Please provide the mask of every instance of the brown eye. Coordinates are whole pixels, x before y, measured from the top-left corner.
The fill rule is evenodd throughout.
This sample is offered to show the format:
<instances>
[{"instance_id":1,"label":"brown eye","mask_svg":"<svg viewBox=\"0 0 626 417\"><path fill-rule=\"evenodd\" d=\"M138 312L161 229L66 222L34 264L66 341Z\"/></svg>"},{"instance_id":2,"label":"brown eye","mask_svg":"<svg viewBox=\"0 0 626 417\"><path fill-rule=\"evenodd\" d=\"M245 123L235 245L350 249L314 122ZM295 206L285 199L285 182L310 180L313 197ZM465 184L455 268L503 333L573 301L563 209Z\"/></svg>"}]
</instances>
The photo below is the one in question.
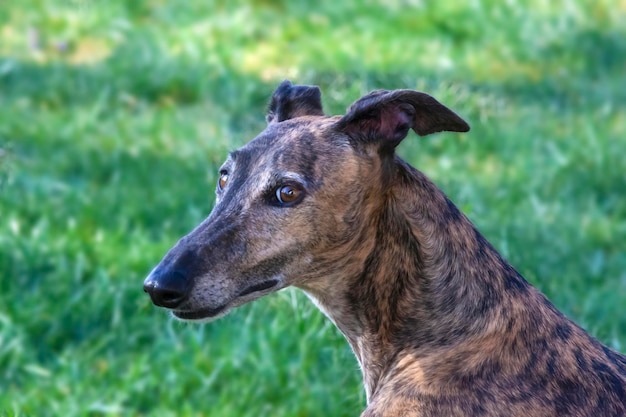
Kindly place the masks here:
<instances>
[{"instance_id":1,"label":"brown eye","mask_svg":"<svg viewBox=\"0 0 626 417\"><path fill-rule=\"evenodd\" d=\"M293 203L297 201L301 195L302 191L294 186L290 185L280 186L276 191L276 197L278 201L281 205L288 205Z\"/></svg>"},{"instance_id":2,"label":"brown eye","mask_svg":"<svg viewBox=\"0 0 626 417\"><path fill-rule=\"evenodd\" d=\"M228 173L224 172L223 171L220 175L218 182L218 186L221 191L222 188L223 190L226 185L228 181Z\"/></svg>"}]
</instances>

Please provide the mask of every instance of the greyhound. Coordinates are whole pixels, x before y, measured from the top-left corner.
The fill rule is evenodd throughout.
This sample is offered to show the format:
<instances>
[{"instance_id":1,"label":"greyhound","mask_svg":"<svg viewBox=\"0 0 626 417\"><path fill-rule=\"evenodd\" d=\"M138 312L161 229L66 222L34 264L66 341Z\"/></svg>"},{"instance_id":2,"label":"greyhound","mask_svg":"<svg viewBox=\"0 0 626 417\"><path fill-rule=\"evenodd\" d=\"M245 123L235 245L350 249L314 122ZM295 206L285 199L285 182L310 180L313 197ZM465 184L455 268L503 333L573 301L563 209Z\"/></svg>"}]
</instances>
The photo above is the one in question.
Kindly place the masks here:
<instances>
[{"instance_id":1,"label":"greyhound","mask_svg":"<svg viewBox=\"0 0 626 417\"><path fill-rule=\"evenodd\" d=\"M295 86L286 80L277 88L270 103L266 129L248 144L230 154L220 169L215 208L203 222L178 242L144 281L144 289L156 305L167 308L180 320L208 321L226 314L229 310L291 285L302 289L345 335L361 367L368 405L361 417L500 416L544 417L563 416L626 416L626 357L606 347L568 319L499 255L459 209L423 174L395 155L395 149L412 128L420 137L442 131L467 132L470 126L458 115L427 94L410 90L374 91L352 104L343 116L325 117L319 87Z\"/></svg>"}]
</instances>

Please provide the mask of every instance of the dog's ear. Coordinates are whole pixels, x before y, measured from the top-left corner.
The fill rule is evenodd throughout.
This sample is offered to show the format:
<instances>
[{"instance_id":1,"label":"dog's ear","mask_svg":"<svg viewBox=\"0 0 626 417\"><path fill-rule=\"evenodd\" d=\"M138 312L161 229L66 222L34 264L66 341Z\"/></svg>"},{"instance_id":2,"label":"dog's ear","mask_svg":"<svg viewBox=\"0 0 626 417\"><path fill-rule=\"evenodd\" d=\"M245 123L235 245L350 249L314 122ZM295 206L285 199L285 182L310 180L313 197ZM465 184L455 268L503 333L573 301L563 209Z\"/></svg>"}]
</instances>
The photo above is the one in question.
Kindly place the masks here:
<instances>
[{"instance_id":1,"label":"dog's ear","mask_svg":"<svg viewBox=\"0 0 626 417\"><path fill-rule=\"evenodd\" d=\"M406 136L410 128L421 136L443 131L466 132L471 128L461 117L429 95L424 93L412 90L376 90L354 102L348 109L346 114L337 123L336 127L350 136L355 140L371 143L380 142L381 146L386 146L396 147Z\"/></svg>"},{"instance_id":2,"label":"dog's ear","mask_svg":"<svg viewBox=\"0 0 626 417\"><path fill-rule=\"evenodd\" d=\"M268 113L266 117L268 124L280 122L297 117L308 115L324 115L322 108L320 89L316 86L308 86L294 85L289 81L285 79L277 88L273 94L271 101L268 108Z\"/></svg>"}]
</instances>

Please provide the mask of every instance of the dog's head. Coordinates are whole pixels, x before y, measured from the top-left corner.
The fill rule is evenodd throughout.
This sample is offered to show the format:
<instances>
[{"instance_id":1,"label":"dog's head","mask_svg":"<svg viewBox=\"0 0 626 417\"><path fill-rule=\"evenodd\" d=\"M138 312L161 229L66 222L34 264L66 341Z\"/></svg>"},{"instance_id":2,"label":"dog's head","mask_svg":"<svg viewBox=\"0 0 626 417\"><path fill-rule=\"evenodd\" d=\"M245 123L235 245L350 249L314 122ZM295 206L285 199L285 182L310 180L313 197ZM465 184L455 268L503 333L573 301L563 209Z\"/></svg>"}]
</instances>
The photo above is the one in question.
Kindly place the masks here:
<instances>
[{"instance_id":1,"label":"dog's head","mask_svg":"<svg viewBox=\"0 0 626 417\"><path fill-rule=\"evenodd\" d=\"M215 207L208 217L171 249L145 280L144 288L155 304L170 309L176 317L185 320L210 320L223 315L233 308L290 285L312 288L319 277L341 276L341 271L352 266L352 258L359 255L355 249L367 229L368 212L374 209L393 177L394 149L412 128L421 136L441 131L465 132L470 128L461 118L429 95L412 90L374 91L352 104L344 116L325 117L323 113L319 88L311 86L294 86L287 80L275 90L269 109L266 129L247 145L230 153L220 170Z\"/></svg>"}]
</instances>

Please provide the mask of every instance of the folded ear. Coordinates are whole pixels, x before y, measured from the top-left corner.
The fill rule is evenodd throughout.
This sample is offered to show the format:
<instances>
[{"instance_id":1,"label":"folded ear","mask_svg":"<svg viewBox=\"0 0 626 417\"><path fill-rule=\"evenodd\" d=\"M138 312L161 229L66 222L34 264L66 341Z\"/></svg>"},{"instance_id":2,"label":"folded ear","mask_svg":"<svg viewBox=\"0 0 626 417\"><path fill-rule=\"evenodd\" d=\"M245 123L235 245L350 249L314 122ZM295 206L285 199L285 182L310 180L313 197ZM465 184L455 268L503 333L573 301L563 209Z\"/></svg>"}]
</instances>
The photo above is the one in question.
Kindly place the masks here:
<instances>
[{"instance_id":1,"label":"folded ear","mask_svg":"<svg viewBox=\"0 0 626 417\"><path fill-rule=\"evenodd\" d=\"M369 142L380 142L384 146L397 146L408 133L411 128L421 136L443 131L467 132L471 128L461 117L429 95L421 92L410 90L376 90L358 100L349 107L345 116L338 121L337 128L357 140Z\"/></svg>"},{"instance_id":2,"label":"folded ear","mask_svg":"<svg viewBox=\"0 0 626 417\"><path fill-rule=\"evenodd\" d=\"M289 80L284 80L277 88L273 94L271 101L268 108L268 113L266 117L268 124L280 122L297 117L308 115L324 115L321 102L321 94L320 89L316 86L304 86L298 85L294 86Z\"/></svg>"}]
</instances>

